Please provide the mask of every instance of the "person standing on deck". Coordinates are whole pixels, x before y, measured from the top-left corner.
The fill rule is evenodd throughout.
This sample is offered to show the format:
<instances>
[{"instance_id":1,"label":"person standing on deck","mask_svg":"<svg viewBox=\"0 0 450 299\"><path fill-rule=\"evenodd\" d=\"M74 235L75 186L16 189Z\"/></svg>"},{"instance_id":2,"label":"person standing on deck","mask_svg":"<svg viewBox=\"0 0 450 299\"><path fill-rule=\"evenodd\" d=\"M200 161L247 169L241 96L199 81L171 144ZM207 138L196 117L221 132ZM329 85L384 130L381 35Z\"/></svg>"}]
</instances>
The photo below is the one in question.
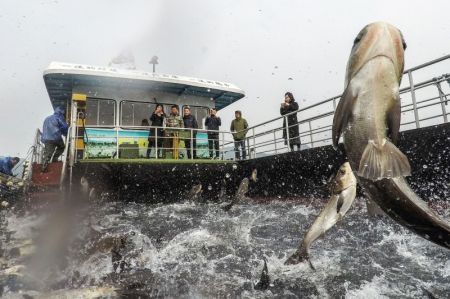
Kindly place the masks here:
<instances>
[{"instance_id":1,"label":"person standing on deck","mask_svg":"<svg viewBox=\"0 0 450 299\"><path fill-rule=\"evenodd\" d=\"M241 111L237 110L236 112L235 110L235 118L231 123L230 131L232 132L234 140L235 154L236 161L241 159L241 154L239 148L239 146L242 150L242 158L246 160L246 154L245 139L247 132L248 125L247 121L243 118L242 119L242 115Z\"/></svg>"},{"instance_id":2,"label":"person standing on deck","mask_svg":"<svg viewBox=\"0 0 450 299\"><path fill-rule=\"evenodd\" d=\"M192 156L195 160L196 158L196 139L197 131L195 130L191 130L187 131L189 137L184 139L188 159L191 159L191 139L192 141ZM184 128L187 128L198 129L198 124L196 118L191 114L191 110L189 106L185 106L183 110L184 111L183 120L184 124Z\"/></svg>"},{"instance_id":3,"label":"person standing on deck","mask_svg":"<svg viewBox=\"0 0 450 299\"><path fill-rule=\"evenodd\" d=\"M6 157L0 158L0 173L2 173L9 176L13 176L12 169L13 169L15 165L17 165L21 158L15 157L12 158L8 156Z\"/></svg>"},{"instance_id":4,"label":"person standing on deck","mask_svg":"<svg viewBox=\"0 0 450 299\"><path fill-rule=\"evenodd\" d=\"M172 149L173 158L178 160L179 156L179 136L180 130L172 130L168 128L184 128L184 123L182 118L179 114L177 105L171 105L171 114L165 119L165 123L166 131L165 129L166 141L165 139L166 145L164 146L166 153Z\"/></svg>"},{"instance_id":5,"label":"person standing on deck","mask_svg":"<svg viewBox=\"0 0 450 299\"><path fill-rule=\"evenodd\" d=\"M54 109L54 114L49 116L44 120L43 127L43 132L40 140L44 143L43 160L41 170L42 172L46 172L49 163L58 161L59 156L61 156L64 151L65 145L62 136L67 136L68 130L68 124L66 123L64 114L65 112L64 108L58 107Z\"/></svg>"},{"instance_id":6,"label":"person standing on deck","mask_svg":"<svg viewBox=\"0 0 450 299\"><path fill-rule=\"evenodd\" d=\"M299 128L297 116L297 113L292 113L300 109L292 93L290 92L286 92L284 101L281 105L280 110L280 114L283 115L290 114L283 118L283 137L285 140L285 144L288 145L289 143L290 151L294 151L294 145L296 145L298 150L300 150L301 142L299 134ZM287 124L285 123L287 118Z\"/></svg>"},{"instance_id":7,"label":"person standing on deck","mask_svg":"<svg viewBox=\"0 0 450 299\"><path fill-rule=\"evenodd\" d=\"M221 125L221 121L220 117L216 116L217 112L215 108L211 108L209 116L207 117L205 121L205 126L207 127L208 133L207 131L208 139L208 144L210 156L211 159L214 159L214 150L216 153L216 159L219 159L219 128ZM213 132L216 131L218 132Z\"/></svg>"},{"instance_id":8,"label":"person standing on deck","mask_svg":"<svg viewBox=\"0 0 450 299\"><path fill-rule=\"evenodd\" d=\"M149 140L149 148L147 152L147 157L150 157L150 153L151 149L157 147L157 152L155 152L155 157L163 158L162 157L163 135L163 130L164 120L166 116L164 112L163 105L157 104L153 113L150 118L151 124L152 127L158 127L156 128L152 128L150 133Z\"/></svg>"}]
</instances>

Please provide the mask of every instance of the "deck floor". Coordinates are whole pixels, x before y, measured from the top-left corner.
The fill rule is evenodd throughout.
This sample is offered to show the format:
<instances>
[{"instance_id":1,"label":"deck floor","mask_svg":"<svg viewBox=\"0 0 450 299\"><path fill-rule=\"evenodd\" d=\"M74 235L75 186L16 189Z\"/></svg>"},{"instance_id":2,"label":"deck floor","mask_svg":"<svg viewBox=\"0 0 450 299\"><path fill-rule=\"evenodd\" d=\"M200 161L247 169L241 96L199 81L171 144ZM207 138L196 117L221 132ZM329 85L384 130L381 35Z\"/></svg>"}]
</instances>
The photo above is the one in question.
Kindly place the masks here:
<instances>
[{"instance_id":1,"label":"deck floor","mask_svg":"<svg viewBox=\"0 0 450 299\"><path fill-rule=\"evenodd\" d=\"M137 164L236 164L238 161L230 160L223 160L201 159L192 159L194 160L188 159L149 159L140 158L136 159L88 159L78 160L78 162L83 163L110 163L117 164L115 163Z\"/></svg>"}]
</instances>

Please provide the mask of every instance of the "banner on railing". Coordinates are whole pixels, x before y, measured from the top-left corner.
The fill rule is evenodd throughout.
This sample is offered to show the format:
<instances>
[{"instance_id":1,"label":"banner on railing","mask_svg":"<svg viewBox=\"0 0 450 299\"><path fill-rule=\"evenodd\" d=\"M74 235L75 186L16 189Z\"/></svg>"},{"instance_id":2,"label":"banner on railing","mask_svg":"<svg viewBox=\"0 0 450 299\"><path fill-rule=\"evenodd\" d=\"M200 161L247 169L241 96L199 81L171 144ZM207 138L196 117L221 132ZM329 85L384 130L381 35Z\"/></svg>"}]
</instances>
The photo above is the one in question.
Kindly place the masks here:
<instances>
[{"instance_id":1,"label":"banner on railing","mask_svg":"<svg viewBox=\"0 0 450 299\"><path fill-rule=\"evenodd\" d=\"M121 130L117 131L113 129L108 129L86 128L84 137L85 147L84 158L111 158L116 157L118 149L120 158L146 158L149 145L149 140L150 132L147 130ZM201 158L205 158L209 157L208 142L208 138L206 133L199 132L196 136L197 157ZM190 135L183 134L180 140L179 148L180 158L187 158L187 155L183 138ZM152 157L156 154L152 151Z\"/></svg>"}]
</instances>

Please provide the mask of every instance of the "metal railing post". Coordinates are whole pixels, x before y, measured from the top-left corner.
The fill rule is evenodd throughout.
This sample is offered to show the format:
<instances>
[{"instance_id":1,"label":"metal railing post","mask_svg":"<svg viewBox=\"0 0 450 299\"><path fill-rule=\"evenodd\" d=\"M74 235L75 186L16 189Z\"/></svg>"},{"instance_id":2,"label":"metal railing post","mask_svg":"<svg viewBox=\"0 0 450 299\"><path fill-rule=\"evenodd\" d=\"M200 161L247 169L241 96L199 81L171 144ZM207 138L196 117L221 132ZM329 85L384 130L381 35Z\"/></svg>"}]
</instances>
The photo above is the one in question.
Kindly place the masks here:
<instances>
[{"instance_id":1,"label":"metal railing post","mask_svg":"<svg viewBox=\"0 0 450 299\"><path fill-rule=\"evenodd\" d=\"M420 128L420 124L419 117L418 113L416 100L415 89L412 76L412 72L410 71L408 71L408 75L410 87L410 90L412 99L414 114L416 126L416 128Z\"/></svg>"},{"instance_id":2,"label":"metal railing post","mask_svg":"<svg viewBox=\"0 0 450 299\"><path fill-rule=\"evenodd\" d=\"M276 132L274 129L273 132L274 144L275 150L275 154L277 154L277 147L276 136Z\"/></svg>"},{"instance_id":3,"label":"metal railing post","mask_svg":"<svg viewBox=\"0 0 450 299\"><path fill-rule=\"evenodd\" d=\"M289 127L288 120L286 116L284 116L284 120L286 125L284 129L286 130L286 139L287 143L288 151L290 151L290 140Z\"/></svg>"},{"instance_id":4,"label":"metal railing post","mask_svg":"<svg viewBox=\"0 0 450 299\"><path fill-rule=\"evenodd\" d=\"M253 142L253 153L254 157L253 158L256 158L256 146L255 137L256 139L255 134L255 128L252 128ZM251 152L249 150L249 157L252 158L251 155L250 157Z\"/></svg>"},{"instance_id":5,"label":"metal railing post","mask_svg":"<svg viewBox=\"0 0 450 299\"><path fill-rule=\"evenodd\" d=\"M155 145L154 143L155 147L155 159L158 159L159 158L158 149L158 137L157 130L159 129L155 128L155 134L154 138L155 142L154 140ZM151 153L150 154L151 156Z\"/></svg>"},{"instance_id":6,"label":"metal railing post","mask_svg":"<svg viewBox=\"0 0 450 299\"><path fill-rule=\"evenodd\" d=\"M224 159L224 154L225 148L224 150L225 144L225 134L226 133L222 132L222 141L221 156L223 161Z\"/></svg>"},{"instance_id":7,"label":"metal railing post","mask_svg":"<svg viewBox=\"0 0 450 299\"><path fill-rule=\"evenodd\" d=\"M439 82L437 82L436 85L438 89L439 96L442 110L444 121L444 123L447 123L448 121L446 109L445 104L446 104L446 100L444 100L444 98L445 94L443 92L441 87L441 83Z\"/></svg>"},{"instance_id":8,"label":"metal railing post","mask_svg":"<svg viewBox=\"0 0 450 299\"><path fill-rule=\"evenodd\" d=\"M193 147L194 149L193 136L193 130L191 127L190 132L191 130L190 134L191 132L190 139L190 144L191 160L195 159L194 158L193 154L194 152L194 151Z\"/></svg>"},{"instance_id":9,"label":"metal railing post","mask_svg":"<svg viewBox=\"0 0 450 299\"><path fill-rule=\"evenodd\" d=\"M312 130L311 121L308 122L309 128L309 132L311 144L312 149L314 147L313 136ZM300 136L299 137L300 139Z\"/></svg>"},{"instance_id":10,"label":"metal railing post","mask_svg":"<svg viewBox=\"0 0 450 299\"><path fill-rule=\"evenodd\" d=\"M116 159L119 159L119 127L116 127Z\"/></svg>"}]
</instances>

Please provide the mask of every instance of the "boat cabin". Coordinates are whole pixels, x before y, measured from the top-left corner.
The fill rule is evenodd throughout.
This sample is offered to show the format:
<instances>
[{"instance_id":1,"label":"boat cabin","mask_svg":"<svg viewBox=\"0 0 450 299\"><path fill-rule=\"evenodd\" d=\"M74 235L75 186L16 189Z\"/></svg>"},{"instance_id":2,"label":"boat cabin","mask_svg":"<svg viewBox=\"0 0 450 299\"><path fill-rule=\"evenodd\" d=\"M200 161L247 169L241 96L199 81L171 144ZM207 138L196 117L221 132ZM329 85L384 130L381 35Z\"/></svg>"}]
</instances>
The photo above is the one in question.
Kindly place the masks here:
<instances>
[{"instance_id":1,"label":"boat cabin","mask_svg":"<svg viewBox=\"0 0 450 299\"><path fill-rule=\"evenodd\" d=\"M244 92L233 84L209 80L132 70L124 70L113 68L64 63L52 62L44 72L44 80L53 108L60 106L66 109L66 118L71 128L70 135L74 142L70 142L69 155L73 163L79 160L113 158L117 159L126 158L146 158L149 138L155 131L148 127L147 123L151 124L150 118L157 104L162 104L166 115L170 114L171 105L178 105L179 115L183 116L183 107L190 106L191 114L195 116L198 122L199 128L195 135L198 149L197 154L198 158L208 158L208 144L206 130L204 122L209 113L210 108L222 109L245 96ZM183 137L191 134L185 130L179 130L180 144L180 157L187 157L183 152ZM150 157L158 158L155 150L150 153Z\"/></svg>"}]
</instances>

